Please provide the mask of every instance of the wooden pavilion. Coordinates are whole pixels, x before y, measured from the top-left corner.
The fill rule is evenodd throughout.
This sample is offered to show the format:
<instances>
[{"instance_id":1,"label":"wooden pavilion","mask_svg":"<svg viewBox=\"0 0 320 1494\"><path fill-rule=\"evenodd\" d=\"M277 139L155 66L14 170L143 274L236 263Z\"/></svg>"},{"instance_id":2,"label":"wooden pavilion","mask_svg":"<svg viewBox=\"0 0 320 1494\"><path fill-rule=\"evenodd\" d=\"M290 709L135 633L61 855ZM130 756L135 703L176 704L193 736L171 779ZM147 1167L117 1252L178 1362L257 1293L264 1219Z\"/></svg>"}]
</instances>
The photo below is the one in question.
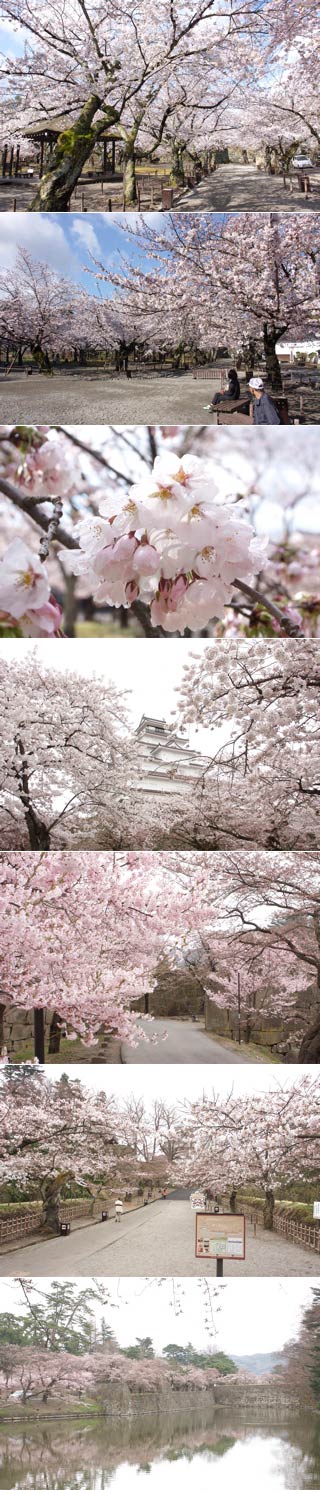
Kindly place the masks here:
<instances>
[{"instance_id":1,"label":"wooden pavilion","mask_svg":"<svg viewBox=\"0 0 320 1494\"><path fill-rule=\"evenodd\" d=\"M70 119L65 116L55 116L34 124L25 133L25 138L30 140L40 149L39 162L39 178L41 179L44 173L45 162L51 156L59 135L70 127ZM98 143L103 145L102 179L115 175L116 161L116 145L122 137L110 135L110 127L106 125Z\"/></svg>"}]
</instances>

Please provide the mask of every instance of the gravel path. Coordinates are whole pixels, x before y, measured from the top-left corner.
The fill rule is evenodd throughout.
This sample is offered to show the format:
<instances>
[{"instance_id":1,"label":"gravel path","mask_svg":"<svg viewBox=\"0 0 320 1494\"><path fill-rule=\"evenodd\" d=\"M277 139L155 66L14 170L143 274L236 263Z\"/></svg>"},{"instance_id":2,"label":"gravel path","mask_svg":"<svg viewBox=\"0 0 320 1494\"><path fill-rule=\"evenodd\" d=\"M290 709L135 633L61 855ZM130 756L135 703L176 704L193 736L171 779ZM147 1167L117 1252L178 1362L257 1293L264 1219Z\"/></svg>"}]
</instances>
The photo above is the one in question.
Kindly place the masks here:
<instances>
[{"instance_id":1,"label":"gravel path","mask_svg":"<svg viewBox=\"0 0 320 1494\"><path fill-rule=\"evenodd\" d=\"M157 377L135 377L129 381L124 377L114 379L100 374L73 376L57 373L52 377L35 373L30 377L14 373L6 379L0 374L0 391L1 417L4 422L52 424L139 424L174 421L181 424L200 423L214 423L213 416L204 412L203 407L221 386L219 375L209 380L194 380L192 375Z\"/></svg>"}]
</instances>

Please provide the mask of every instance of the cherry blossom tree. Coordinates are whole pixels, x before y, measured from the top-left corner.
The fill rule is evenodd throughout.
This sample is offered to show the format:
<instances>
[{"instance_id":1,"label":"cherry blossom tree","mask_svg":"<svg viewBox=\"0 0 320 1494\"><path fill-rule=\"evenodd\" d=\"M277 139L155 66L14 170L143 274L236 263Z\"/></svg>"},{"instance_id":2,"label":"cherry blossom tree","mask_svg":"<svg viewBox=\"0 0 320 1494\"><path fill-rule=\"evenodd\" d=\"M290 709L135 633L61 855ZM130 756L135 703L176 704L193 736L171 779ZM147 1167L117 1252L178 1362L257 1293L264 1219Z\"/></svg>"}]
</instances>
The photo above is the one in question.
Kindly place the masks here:
<instances>
[{"instance_id":1,"label":"cherry blossom tree","mask_svg":"<svg viewBox=\"0 0 320 1494\"><path fill-rule=\"evenodd\" d=\"M23 1351L12 1347L9 1351L9 1373L5 1377L0 1365L0 1394L7 1400L20 1401L24 1405L35 1398L44 1405L55 1396L65 1395L79 1399L85 1392L89 1393L92 1386L92 1369L86 1355L80 1359L75 1355L63 1352L53 1353L35 1351L24 1346Z\"/></svg>"},{"instance_id":2,"label":"cherry blossom tree","mask_svg":"<svg viewBox=\"0 0 320 1494\"><path fill-rule=\"evenodd\" d=\"M121 804L129 762L125 730L125 715L121 693L112 684L107 690L95 679L88 683L77 674L64 674L57 670L50 677L37 657L24 661L11 656L1 658L2 734L0 753L3 836L11 843L17 839L32 850L47 850L58 835L64 837L65 828L70 835L85 833L88 807L95 805L94 814L103 814L106 824L110 813L114 825L119 812L120 840L123 826Z\"/></svg>"},{"instance_id":3,"label":"cherry blossom tree","mask_svg":"<svg viewBox=\"0 0 320 1494\"><path fill-rule=\"evenodd\" d=\"M132 1005L154 986L159 958L166 940L184 939L186 931L195 926L204 908L204 887L201 867L195 889L190 875L178 875L175 861L167 857L161 862L151 852L101 853L40 852L0 854L0 897L3 937L1 957L1 986L4 1004L18 1005L26 1009L45 1008L59 1015L56 1026L80 1035L90 1043L101 1028L134 1042L138 1031ZM43 956L44 940L47 952L45 962Z\"/></svg>"},{"instance_id":4,"label":"cherry blossom tree","mask_svg":"<svg viewBox=\"0 0 320 1494\"><path fill-rule=\"evenodd\" d=\"M204 348L224 339L232 349L253 339L263 348L267 371L272 387L281 389L281 370L275 346L286 331L294 336L312 334L319 325L319 294L318 271L320 241L317 215L250 213L237 213L223 215L168 214L163 229L155 228L142 218L139 228L138 244L155 268L146 270L127 261L123 272L110 278L120 290L125 313L139 316L155 346L163 343L163 328L167 326L172 345L174 334L178 342L182 316L186 313L188 341ZM101 264L97 269L98 278L106 278ZM130 239L130 228L124 230Z\"/></svg>"},{"instance_id":5,"label":"cherry blossom tree","mask_svg":"<svg viewBox=\"0 0 320 1494\"><path fill-rule=\"evenodd\" d=\"M10 1077L10 1067L2 1069L0 1103L2 1142L1 1147L1 1180L14 1179L35 1191L43 1204L43 1223L55 1231L59 1232L59 1207L64 1187L73 1180L86 1185L87 1193L97 1181L101 1185L111 1184L121 1171L121 1161L116 1155L117 1112L113 1100L105 1095L93 1095L76 1082L66 1081L65 1077L56 1085L39 1069L23 1065L20 1076Z\"/></svg>"},{"instance_id":6,"label":"cherry blossom tree","mask_svg":"<svg viewBox=\"0 0 320 1494\"><path fill-rule=\"evenodd\" d=\"M12 269L0 273L0 342L7 353L6 374L9 375L16 362L21 366L24 354L29 353L33 361L43 373L51 374L53 359L58 358L66 361L71 354L79 353L84 363L87 351L103 351L117 348L126 336L119 317L107 299L102 302L100 298L78 286L69 278L52 269L47 263L35 260L26 249L19 249Z\"/></svg>"},{"instance_id":7,"label":"cherry blossom tree","mask_svg":"<svg viewBox=\"0 0 320 1494\"><path fill-rule=\"evenodd\" d=\"M125 200L129 204L135 201L135 153L141 131L152 129L156 134L155 146L161 144L164 128L174 106L176 93L182 98L184 89L190 97L201 66L208 79L209 106L212 112L232 90L238 77L250 74L250 52L248 41L260 29L259 8L249 0L236 0L237 17L233 0L225 0L223 7L214 0L189 0L183 10L162 0L160 36L157 32L157 19L145 0L139 0L133 16L124 4L116 5L71 0L61 13L59 0L52 6L39 0L3 0L3 16L23 28L26 37L24 56L4 60L3 71L6 82L6 116L23 138L31 125L64 114L66 120L31 209L65 210L69 205L71 193L94 148L106 133L120 137L123 143Z\"/></svg>"},{"instance_id":8,"label":"cherry blossom tree","mask_svg":"<svg viewBox=\"0 0 320 1494\"><path fill-rule=\"evenodd\" d=\"M251 807L260 818L261 831L254 829L254 841L271 849L314 849L318 842L317 807L319 789L318 780L318 694L319 684L316 652L312 640L296 641L293 654L289 644L257 639L252 645L245 641L206 645L200 660L192 661L185 666L183 686L179 694L179 725L195 722L198 727L221 727L226 731L225 740L216 749L204 778L201 819L202 826L207 815L216 835L216 848L221 847L224 832L240 844L252 845ZM226 823L224 816L227 790L230 797ZM212 787L215 794L213 813L210 805Z\"/></svg>"},{"instance_id":9,"label":"cherry blossom tree","mask_svg":"<svg viewBox=\"0 0 320 1494\"><path fill-rule=\"evenodd\" d=\"M187 1104L185 1112L184 1155L175 1168L175 1176L186 1184L205 1188L216 1194L251 1184L259 1186L264 1197L264 1222L266 1228L272 1229L276 1186L281 1182L291 1183L307 1179L317 1182L319 1177L319 1149L320 1097L319 1080L306 1075L285 1086L278 1084L265 1093L237 1097L231 1092L224 1102L218 1091L200 1101Z\"/></svg>"},{"instance_id":10,"label":"cherry blossom tree","mask_svg":"<svg viewBox=\"0 0 320 1494\"><path fill-rule=\"evenodd\" d=\"M59 1202L66 1183L74 1179L94 1195L103 1188L111 1189L149 1179L153 1164L162 1156L168 1185L201 1186L215 1194L250 1185L260 1186L265 1199L265 1225L272 1229L275 1187L281 1184L312 1182L316 1188L319 1180L319 1146L320 1102L319 1079L306 1074L284 1084L273 1082L265 1092L222 1095L218 1089L193 1101L187 1099L169 1110L161 1094L147 1112L138 1098L138 1125L130 1102L118 1105L108 1094L94 1094L66 1076L54 1084L43 1071L27 1067L12 1075L8 1065L1 1075L1 1170L3 1182L17 1180L22 1187L35 1189L44 1201L44 1219L55 1231L58 1227Z\"/></svg>"}]
</instances>

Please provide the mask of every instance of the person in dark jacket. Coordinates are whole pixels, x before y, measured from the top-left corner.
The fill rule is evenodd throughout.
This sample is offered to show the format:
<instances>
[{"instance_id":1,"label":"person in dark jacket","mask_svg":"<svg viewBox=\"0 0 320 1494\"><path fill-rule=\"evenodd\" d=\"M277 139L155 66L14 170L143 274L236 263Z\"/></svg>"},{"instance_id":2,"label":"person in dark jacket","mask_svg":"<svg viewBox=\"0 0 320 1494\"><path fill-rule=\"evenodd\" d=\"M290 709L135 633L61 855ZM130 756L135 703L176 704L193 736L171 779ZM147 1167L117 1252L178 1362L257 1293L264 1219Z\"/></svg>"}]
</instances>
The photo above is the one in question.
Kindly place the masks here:
<instances>
[{"instance_id":1,"label":"person in dark jacket","mask_svg":"<svg viewBox=\"0 0 320 1494\"><path fill-rule=\"evenodd\" d=\"M237 401L240 396L240 386L236 369L232 368L228 370L228 387L215 395L212 400L211 406L209 408L213 409L222 401L227 398Z\"/></svg>"},{"instance_id":2,"label":"person in dark jacket","mask_svg":"<svg viewBox=\"0 0 320 1494\"><path fill-rule=\"evenodd\" d=\"M275 404L273 400L264 388L263 380L257 376L250 379L248 386L252 393L253 397L252 416L254 424L273 425L281 424L280 418Z\"/></svg>"}]
</instances>

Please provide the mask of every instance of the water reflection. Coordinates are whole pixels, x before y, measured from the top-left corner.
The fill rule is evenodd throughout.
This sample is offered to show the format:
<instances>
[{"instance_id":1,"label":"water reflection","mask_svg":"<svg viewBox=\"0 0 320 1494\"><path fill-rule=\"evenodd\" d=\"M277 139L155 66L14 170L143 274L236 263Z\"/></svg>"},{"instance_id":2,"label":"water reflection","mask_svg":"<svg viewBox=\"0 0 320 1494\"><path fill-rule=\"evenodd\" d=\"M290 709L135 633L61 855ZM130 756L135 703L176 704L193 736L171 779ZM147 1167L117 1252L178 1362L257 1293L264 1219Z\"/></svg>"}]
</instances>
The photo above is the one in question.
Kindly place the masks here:
<instances>
[{"instance_id":1,"label":"water reflection","mask_svg":"<svg viewBox=\"0 0 320 1494\"><path fill-rule=\"evenodd\" d=\"M198 1484L202 1494L218 1494L229 1494L234 1487L258 1488L260 1494L275 1494L275 1490L320 1490L320 1418L309 1413L286 1423L276 1423L273 1412L272 1421L242 1414L211 1413L157 1417L137 1416L125 1425L100 1419L86 1423L79 1418L59 1423L54 1419L39 1423L28 1420L2 1424L0 1435L0 1489L65 1489L110 1490L115 1494L161 1494L165 1480L166 1494L193 1494Z\"/></svg>"}]
</instances>

